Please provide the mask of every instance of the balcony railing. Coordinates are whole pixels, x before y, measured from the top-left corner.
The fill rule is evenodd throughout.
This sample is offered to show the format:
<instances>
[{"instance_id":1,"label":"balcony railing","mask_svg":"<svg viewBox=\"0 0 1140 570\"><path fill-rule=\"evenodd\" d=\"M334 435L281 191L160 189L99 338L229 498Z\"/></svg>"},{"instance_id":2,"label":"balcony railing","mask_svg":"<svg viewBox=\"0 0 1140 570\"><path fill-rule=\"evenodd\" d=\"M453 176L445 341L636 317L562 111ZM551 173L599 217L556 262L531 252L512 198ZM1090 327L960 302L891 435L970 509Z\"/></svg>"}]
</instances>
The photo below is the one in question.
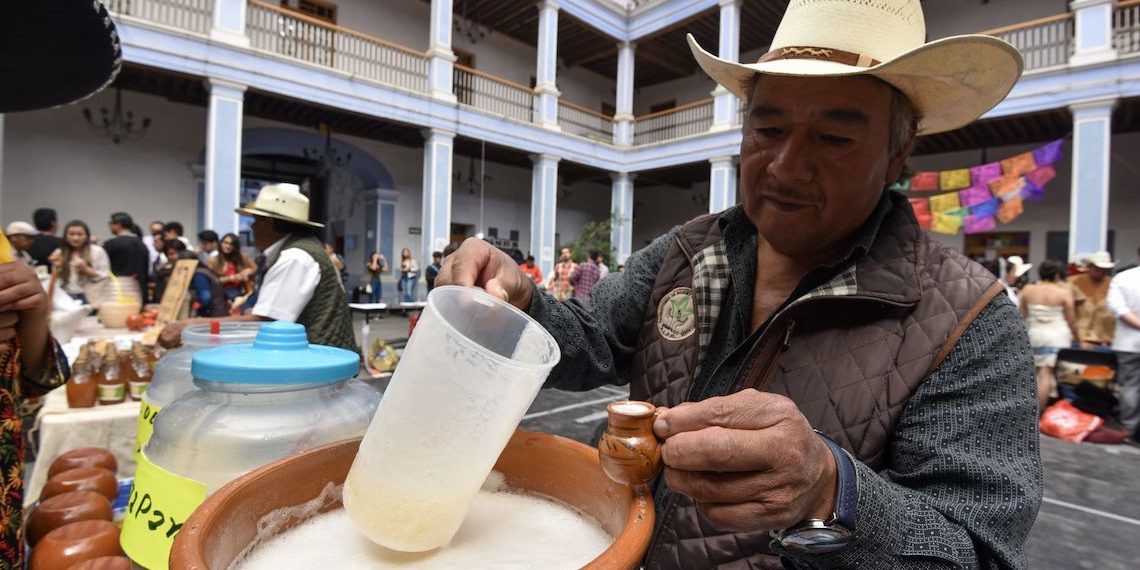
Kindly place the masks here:
<instances>
[{"instance_id":1,"label":"balcony railing","mask_svg":"<svg viewBox=\"0 0 1140 570\"><path fill-rule=\"evenodd\" d=\"M982 33L1000 38L1010 43L1022 53L1025 61L1025 72L1066 64L1074 50L1074 25L1072 13L1065 13L1032 21L990 30Z\"/></svg>"},{"instance_id":2,"label":"balcony railing","mask_svg":"<svg viewBox=\"0 0 1140 570\"><path fill-rule=\"evenodd\" d=\"M533 90L527 87L459 64L454 64L453 89L459 103L525 122L532 122L534 95Z\"/></svg>"},{"instance_id":3,"label":"balcony railing","mask_svg":"<svg viewBox=\"0 0 1140 570\"><path fill-rule=\"evenodd\" d=\"M1117 52L1121 56L1140 52L1140 0L1131 0L1126 2L1121 2L1116 5L1113 22L1113 45Z\"/></svg>"},{"instance_id":4,"label":"balcony railing","mask_svg":"<svg viewBox=\"0 0 1140 570\"><path fill-rule=\"evenodd\" d=\"M110 0L104 3L112 14L129 16L195 33L207 34L212 26L212 12L214 0Z\"/></svg>"},{"instance_id":5,"label":"balcony railing","mask_svg":"<svg viewBox=\"0 0 1140 570\"><path fill-rule=\"evenodd\" d=\"M419 92L426 92L428 88L428 58L426 54L364 34L337 26L257 0L248 0L247 31L252 47L345 72L356 76L396 87Z\"/></svg>"},{"instance_id":6,"label":"balcony railing","mask_svg":"<svg viewBox=\"0 0 1140 570\"><path fill-rule=\"evenodd\" d=\"M703 100L687 104L667 110L642 116L635 119L634 132L634 145L648 144L703 133L709 130L713 121L713 98Z\"/></svg>"},{"instance_id":7,"label":"balcony railing","mask_svg":"<svg viewBox=\"0 0 1140 570\"><path fill-rule=\"evenodd\" d=\"M603 142L609 143L613 141L613 118L609 116L566 101L559 101L558 119L559 125L564 132Z\"/></svg>"}]
</instances>

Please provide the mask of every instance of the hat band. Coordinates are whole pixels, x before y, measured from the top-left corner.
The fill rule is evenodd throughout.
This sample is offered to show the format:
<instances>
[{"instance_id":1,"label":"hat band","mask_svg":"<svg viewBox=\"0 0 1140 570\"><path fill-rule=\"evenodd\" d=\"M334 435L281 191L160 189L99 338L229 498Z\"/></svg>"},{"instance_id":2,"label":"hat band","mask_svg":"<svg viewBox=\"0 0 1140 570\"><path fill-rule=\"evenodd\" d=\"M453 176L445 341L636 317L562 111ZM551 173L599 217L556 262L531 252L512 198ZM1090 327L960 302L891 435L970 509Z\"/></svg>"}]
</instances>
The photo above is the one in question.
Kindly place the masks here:
<instances>
[{"instance_id":1,"label":"hat band","mask_svg":"<svg viewBox=\"0 0 1140 570\"><path fill-rule=\"evenodd\" d=\"M833 62L856 67L872 67L880 64L881 62L867 55L830 48L806 46L789 46L771 50L759 58L758 63L787 59L815 59Z\"/></svg>"}]
</instances>

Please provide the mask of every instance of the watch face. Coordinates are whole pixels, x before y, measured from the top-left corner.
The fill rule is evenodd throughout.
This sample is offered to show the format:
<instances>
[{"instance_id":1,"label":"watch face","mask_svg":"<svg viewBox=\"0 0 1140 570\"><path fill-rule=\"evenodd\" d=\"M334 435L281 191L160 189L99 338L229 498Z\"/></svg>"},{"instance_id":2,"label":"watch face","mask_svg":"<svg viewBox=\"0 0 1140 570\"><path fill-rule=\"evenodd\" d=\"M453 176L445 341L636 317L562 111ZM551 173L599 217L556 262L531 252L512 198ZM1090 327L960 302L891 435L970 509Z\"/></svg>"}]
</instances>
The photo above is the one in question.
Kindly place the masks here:
<instances>
[{"instance_id":1,"label":"watch face","mask_svg":"<svg viewBox=\"0 0 1140 570\"><path fill-rule=\"evenodd\" d=\"M834 528L806 528L793 531L784 535L781 541L782 545L789 550L810 553L822 553L831 552L847 545L849 541L849 534L843 530Z\"/></svg>"}]
</instances>

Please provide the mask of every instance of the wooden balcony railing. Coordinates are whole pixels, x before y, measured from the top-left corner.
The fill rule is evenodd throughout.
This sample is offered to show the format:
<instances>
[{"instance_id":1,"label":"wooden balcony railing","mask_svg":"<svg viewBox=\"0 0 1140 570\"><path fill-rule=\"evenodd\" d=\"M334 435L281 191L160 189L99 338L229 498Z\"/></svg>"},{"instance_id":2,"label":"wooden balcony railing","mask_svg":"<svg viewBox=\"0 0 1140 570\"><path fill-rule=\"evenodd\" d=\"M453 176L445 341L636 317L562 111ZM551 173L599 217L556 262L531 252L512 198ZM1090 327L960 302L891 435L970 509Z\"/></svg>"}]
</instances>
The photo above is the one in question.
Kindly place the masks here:
<instances>
[{"instance_id":1,"label":"wooden balcony railing","mask_svg":"<svg viewBox=\"0 0 1140 570\"><path fill-rule=\"evenodd\" d=\"M453 89L459 103L525 122L531 122L533 115L534 94L533 90L525 86L463 65L455 64L453 75Z\"/></svg>"},{"instance_id":2,"label":"wooden balcony railing","mask_svg":"<svg viewBox=\"0 0 1140 570\"><path fill-rule=\"evenodd\" d=\"M248 0L247 31L252 47L345 72L363 78L411 91L426 92L428 88L428 55L375 37L341 27L258 0Z\"/></svg>"},{"instance_id":3,"label":"wooden balcony railing","mask_svg":"<svg viewBox=\"0 0 1140 570\"><path fill-rule=\"evenodd\" d=\"M707 132L713 123L713 98L703 100L679 106L672 109L650 114L635 118L634 131L634 145L649 144Z\"/></svg>"},{"instance_id":4,"label":"wooden balcony railing","mask_svg":"<svg viewBox=\"0 0 1140 570\"><path fill-rule=\"evenodd\" d=\"M609 143L613 141L613 117L589 109L569 102L559 100L558 118L559 126L564 132L603 142Z\"/></svg>"},{"instance_id":5,"label":"wooden balcony railing","mask_svg":"<svg viewBox=\"0 0 1140 570\"><path fill-rule=\"evenodd\" d=\"M106 0L105 5L112 14L133 17L199 34L207 34L211 27L214 0Z\"/></svg>"},{"instance_id":6,"label":"wooden balcony railing","mask_svg":"<svg viewBox=\"0 0 1140 570\"><path fill-rule=\"evenodd\" d=\"M1074 50L1074 22L1072 13L1065 13L1027 22L986 31L981 33L1000 38L1010 43L1022 53L1025 60L1025 72L1066 64Z\"/></svg>"},{"instance_id":7,"label":"wooden balcony railing","mask_svg":"<svg viewBox=\"0 0 1140 570\"><path fill-rule=\"evenodd\" d=\"M1140 0L1130 0L1125 2L1119 2L1115 8L1113 22L1113 45L1117 52L1121 56L1140 52Z\"/></svg>"}]
</instances>

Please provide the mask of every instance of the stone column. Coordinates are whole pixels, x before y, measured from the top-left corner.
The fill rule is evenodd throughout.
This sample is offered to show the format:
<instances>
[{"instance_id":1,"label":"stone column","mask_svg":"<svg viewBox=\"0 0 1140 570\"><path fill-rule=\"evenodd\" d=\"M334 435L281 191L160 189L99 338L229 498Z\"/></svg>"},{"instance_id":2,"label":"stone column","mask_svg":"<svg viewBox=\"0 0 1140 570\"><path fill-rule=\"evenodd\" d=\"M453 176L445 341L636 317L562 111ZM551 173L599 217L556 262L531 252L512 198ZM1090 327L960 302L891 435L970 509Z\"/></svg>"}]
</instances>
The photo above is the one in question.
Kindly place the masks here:
<instances>
[{"instance_id":1,"label":"stone column","mask_svg":"<svg viewBox=\"0 0 1140 570\"><path fill-rule=\"evenodd\" d=\"M429 86L430 92L433 97L453 102L457 100L453 90L453 75L456 58L451 46L452 42L452 0L431 0L429 35Z\"/></svg>"},{"instance_id":2,"label":"stone column","mask_svg":"<svg viewBox=\"0 0 1140 570\"><path fill-rule=\"evenodd\" d=\"M634 123L633 106L634 74L634 56L635 44L631 42L619 42L618 47L616 99L614 122L614 144L620 146L630 146L633 142Z\"/></svg>"},{"instance_id":3,"label":"stone column","mask_svg":"<svg viewBox=\"0 0 1140 570\"><path fill-rule=\"evenodd\" d=\"M220 235L231 232L238 233L238 216L233 210L240 205L243 112L245 85L211 78L208 82L210 92L206 147L206 172L203 229L212 229Z\"/></svg>"},{"instance_id":4,"label":"stone column","mask_svg":"<svg viewBox=\"0 0 1140 570\"><path fill-rule=\"evenodd\" d=\"M452 160L455 133L435 128L423 130L425 140L424 149L422 206L422 240L420 258L422 268L430 263L432 251L441 251L450 242L451 230Z\"/></svg>"},{"instance_id":5,"label":"stone column","mask_svg":"<svg viewBox=\"0 0 1140 570\"><path fill-rule=\"evenodd\" d=\"M538 3L539 15L538 40L538 51L534 107L534 122L546 128L560 130L558 123L558 98L560 94L556 85L558 13L560 6L556 0L542 0Z\"/></svg>"},{"instance_id":6,"label":"stone column","mask_svg":"<svg viewBox=\"0 0 1140 570\"><path fill-rule=\"evenodd\" d=\"M557 177L559 157L547 154L531 155L533 163L530 241L530 253L535 256L544 276L550 275L555 261L555 244L557 201Z\"/></svg>"},{"instance_id":7,"label":"stone column","mask_svg":"<svg viewBox=\"0 0 1140 570\"><path fill-rule=\"evenodd\" d=\"M736 167L733 156L723 156L710 159L711 169L710 180L709 213L717 213L723 211L736 204L737 190L737 182Z\"/></svg>"},{"instance_id":8,"label":"stone column","mask_svg":"<svg viewBox=\"0 0 1140 570\"><path fill-rule=\"evenodd\" d=\"M212 24L209 36L213 40L248 48L251 42L246 34L245 27L247 4L246 0L214 0L214 6Z\"/></svg>"},{"instance_id":9,"label":"stone column","mask_svg":"<svg viewBox=\"0 0 1140 570\"><path fill-rule=\"evenodd\" d=\"M1077 254L1090 253L1107 249L1111 137L1112 111L1117 99L1107 99L1069 106L1074 118L1070 220L1069 261L1074 261Z\"/></svg>"},{"instance_id":10,"label":"stone column","mask_svg":"<svg viewBox=\"0 0 1140 570\"><path fill-rule=\"evenodd\" d=\"M719 0L720 12L719 57L736 62L739 58L739 36L741 0ZM737 123L739 101L732 93L718 84L712 93L714 100L714 117L711 129L715 131L732 129Z\"/></svg>"},{"instance_id":11,"label":"stone column","mask_svg":"<svg viewBox=\"0 0 1140 570\"><path fill-rule=\"evenodd\" d=\"M624 264L630 255L632 247L633 181L636 175L627 173L610 173L613 180L611 198L611 248L618 264Z\"/></svg>"},{"instance_id":12,"label":"stone column","mask_svg":"<svg viewBox=\"0 0 1140 570\"><path fill-rule=\"evenodd\" d=\"M1069 62L1075 66L1114 60L1117 56L1112 40L1114 0L1073 0L1069 4L1075 18L1074 45L1074 52Z\"/></svg>"}]
</instances>

